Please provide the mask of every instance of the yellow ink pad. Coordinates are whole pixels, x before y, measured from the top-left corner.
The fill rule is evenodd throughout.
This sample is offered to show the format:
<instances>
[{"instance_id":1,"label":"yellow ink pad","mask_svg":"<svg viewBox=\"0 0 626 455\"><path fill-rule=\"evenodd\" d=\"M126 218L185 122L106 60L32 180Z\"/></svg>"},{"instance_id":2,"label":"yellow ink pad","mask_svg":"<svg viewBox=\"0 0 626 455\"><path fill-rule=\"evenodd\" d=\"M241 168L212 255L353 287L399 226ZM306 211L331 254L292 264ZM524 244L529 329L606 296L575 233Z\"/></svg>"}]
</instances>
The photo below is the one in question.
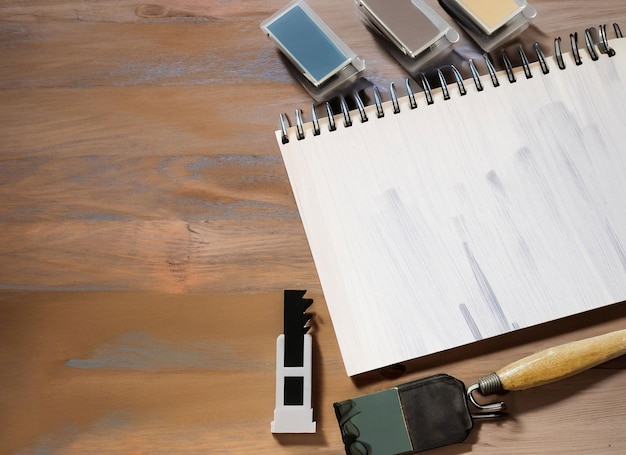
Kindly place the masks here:
<instances>
[{"instance_id":1,"label":"yellow ink pad","mask_svg":"<svg viewBox=\"0 0 626 455\"><path fill-rule=\"evenodd\" d=\"M529 20L536 16L536 10L528 4L526 0L439 0L440 4L465 30L484 50L490 51L515 37L528 28Z\"/></svg>"},{"instance_id":2,"label":"yellow ink pad","mask_svg":"<svg viewBox=\"0 0 626 455\"><path fill-rule=\"evenodd\" d=\"M486 34L491 35L497 30L522 11L524 6L517 3L513 0L459 0L457 3L481 27Z\"/></svg>"}]
</instances>

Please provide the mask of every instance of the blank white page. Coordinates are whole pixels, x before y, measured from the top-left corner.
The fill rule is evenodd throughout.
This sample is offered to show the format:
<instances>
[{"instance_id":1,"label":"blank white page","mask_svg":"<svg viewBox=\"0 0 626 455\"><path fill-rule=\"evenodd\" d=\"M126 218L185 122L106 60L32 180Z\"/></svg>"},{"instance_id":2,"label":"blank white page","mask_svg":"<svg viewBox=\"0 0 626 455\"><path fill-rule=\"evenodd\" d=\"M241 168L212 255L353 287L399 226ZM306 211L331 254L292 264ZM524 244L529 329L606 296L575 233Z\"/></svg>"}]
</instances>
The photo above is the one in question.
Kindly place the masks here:
<instances>
[{"instance_id":1,"label":"blank white page","mask_svg":"<svg viewBox=\"0 0 626 455\"><path fill-rule=\"evenodd\" d=\"M445 100L437 90L432 106L418 93L418 108L410 109L407 98L401 98L399 115L386 102L384 118L377 118L375 106L366 107L369 121L361 124L358 112L352 112L353 126L344 128L342 115L336 117L337 130L329 133L326 119L320 119L321 134L314 137L311 123L304 125L305 139L297 140L295 128L288 128L289 143L282 145L279 131L277 137L349 376L620 301L626 300L626 94L626 39L610 41L617 55L592 61L584 49L581 53L583 64L577 67L569 54L564 55L566 70L560 70L554 58L546 58L551 72L545 76L536 63L531 66L534 77L526 79L521 68L516 70L517 82L510 84L504 74L499 74L500 86L495 89L486 75L481 77L485 90L478 93L471 80L466 82L467 95L461 97L451 83L451 99Z\"/></svg>"}]
</instances>

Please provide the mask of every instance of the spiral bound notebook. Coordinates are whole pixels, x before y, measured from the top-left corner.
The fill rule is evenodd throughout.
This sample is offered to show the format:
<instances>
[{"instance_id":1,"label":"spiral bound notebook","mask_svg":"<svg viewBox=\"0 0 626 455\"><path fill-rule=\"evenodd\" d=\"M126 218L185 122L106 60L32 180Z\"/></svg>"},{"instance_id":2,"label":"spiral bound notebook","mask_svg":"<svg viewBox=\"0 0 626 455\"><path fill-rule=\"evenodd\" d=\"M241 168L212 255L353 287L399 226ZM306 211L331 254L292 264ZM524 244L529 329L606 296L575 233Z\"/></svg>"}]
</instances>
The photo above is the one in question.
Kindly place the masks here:
<instances>
[{"instance_id":1,"label":"spiral bound notebook","mask_svg":"<svg viewBox=\"0 0 626 455\"><path fill-rule=\"evenodd\" d=\"M626 288L626 39L606 39L606 29L600 28L601 43L594 45L590 33L579 51L575 34L570 39L571 47L557 38L554 57L545 57L536 45L538 60L530 65L522 52L521 65L514 68L505 57L506 71L495 72L492 65L472 64L472 76L462 81L458 72L441 72L452 80L440 87L413 92L410 83L400 97L392 85L391 100L381 103L376 92L376 102L366 107L357 99L358 110L349 111L345 102L337 115L305 122L298 110L294 127L284 124L276 134L334 326L347 373L353 375L625 300Z\"/></svg>"}]
</instances>

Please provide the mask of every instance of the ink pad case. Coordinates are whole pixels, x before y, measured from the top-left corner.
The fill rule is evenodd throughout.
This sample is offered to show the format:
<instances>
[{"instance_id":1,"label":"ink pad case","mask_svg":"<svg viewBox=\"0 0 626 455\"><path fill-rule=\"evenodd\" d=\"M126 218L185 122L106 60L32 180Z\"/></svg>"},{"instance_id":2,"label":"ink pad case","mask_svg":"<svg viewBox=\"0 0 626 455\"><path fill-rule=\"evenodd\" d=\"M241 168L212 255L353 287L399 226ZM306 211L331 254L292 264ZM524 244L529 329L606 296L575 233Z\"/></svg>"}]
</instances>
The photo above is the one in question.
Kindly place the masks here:
<instances>
[{"instance_id":1,"label":"ink pad case","mask_svg":"<svg viewBox=\"0 0 626 455\"><path fill-rule=\"evenodd\" d=\"M473 40L484 50L488 52L504 44L521 33L528 28L530 20L536 16L537 11L524 0L438 0L443 9L458 22Z\"/></svg>"},{"instance_id":2,"label":"ink pad case","mask_svg":"<svg viewBox=\"0 0 626 455\"><path fill-rule=\"evenodd\" d=\"M407 72L414 75L429 64L435 57L440 56L442 52L449 49L451 45L459 40L459 34L423 0L355 0L365 24L383 37L382 43L387 50L404 68Z\"/></svg>"},{"instance_id":3,"label":"ink pad case","mask_svg":"<svg viewBox=\"0 0 626 455\"><path fill-rule=\"evenodd\" d=\"M293 66L295 76L316 102L329 99L356 80L365 69L365 62L340 39L303 0L296 0L261 23L261 28Z\"/></svg>"}]
</instances>

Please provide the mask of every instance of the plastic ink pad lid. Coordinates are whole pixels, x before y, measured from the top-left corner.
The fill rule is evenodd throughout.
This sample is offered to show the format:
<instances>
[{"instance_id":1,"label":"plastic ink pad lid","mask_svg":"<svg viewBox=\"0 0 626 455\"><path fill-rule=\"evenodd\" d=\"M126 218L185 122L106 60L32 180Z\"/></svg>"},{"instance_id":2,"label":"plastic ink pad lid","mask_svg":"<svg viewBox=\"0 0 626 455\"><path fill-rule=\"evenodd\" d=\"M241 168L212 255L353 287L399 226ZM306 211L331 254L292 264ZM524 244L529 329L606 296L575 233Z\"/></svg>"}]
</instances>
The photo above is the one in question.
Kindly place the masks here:
<instances>
[{"instance_id":1,"label":"plastic ink pad lid","mask_svg":"<svg viewBox=\"0 0 626 455\"><path fill-rule=\"evenodd\" d=\"M537 11L524 0L439 0L440 5L450 14L481 47L484 51L490 51L504 44L528 28L530 20L536 16Z\"/></svg>"},{"instance_id":2,"label":"plastic ink pad lid","mask_svg":"<svg viewBox=\"0 0 626 455\"><path fill-rule=\"evenodd\" d=\"M516 3L514 0L458 0L456 2L466 15L472 18L477 25L481 28L484 33L491 35L523 10L525 5Z\"/></svg>"},{"instance_id":3,"label":"plastic ink pad lid","mask_svg":"<svg viewBox=\"0 0 626 455\"><path fill-rule=\"evenodd\" d=\"M426 10L419 3L408 0L400 0L393 2L386 0L355 0L366 17L405 54L411 57L415 57L427 49L444 36L449 26L438 19L430 9Z\"/></svg>"},{"instance_id":4,"label":"plastic ink pad lid","mask_svg":"<svg viewBox=\"0 0 626 455\"><path fill-rule=\"evenodd\" d=\"M387 0L354 0L358 6L366 25L384 37L387 50L402 64L409 73L414 73L419 70L452 44L458 41L460 35L423 0L396 0L391 2Z\"/></svg>"},{"instance_id":5,"label":"plastic ink pad lid","mask_svg":"<svg viewBox=\"0 0 626 455\"><path fill-rule=\"evenodd\" d=\"M261 28L306 79L314 87L309 91L318 94L327 95L329 90L341 83L353 78L356 74L365 69L364 62L342 41L332 31L303 0L298 0L290 4L260 24ZM324 91L324 86L332 80L333 86Z\"/></svg>"}]
</instances>

